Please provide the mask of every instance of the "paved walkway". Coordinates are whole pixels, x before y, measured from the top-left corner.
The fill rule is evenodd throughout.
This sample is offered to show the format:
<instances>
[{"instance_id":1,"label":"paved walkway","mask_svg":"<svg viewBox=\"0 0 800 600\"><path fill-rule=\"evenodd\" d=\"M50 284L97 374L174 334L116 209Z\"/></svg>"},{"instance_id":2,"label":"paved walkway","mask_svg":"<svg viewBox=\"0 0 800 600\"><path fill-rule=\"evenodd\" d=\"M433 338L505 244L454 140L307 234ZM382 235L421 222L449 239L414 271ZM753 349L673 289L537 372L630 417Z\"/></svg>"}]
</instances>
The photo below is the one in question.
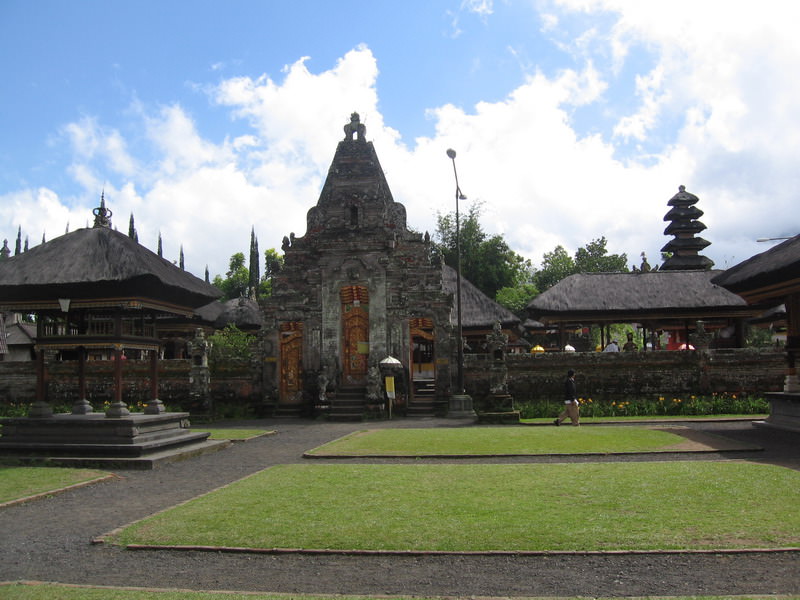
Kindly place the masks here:
<instances>
[{"instance_id":1,"label":"paved walkway","mask_svg":"<svg viewBox=\"0 0 800 600\"><path fill-rule=\"evenodd\" d=\"M697 594L800 594L800 553L680 554L519 556L364 556L277 554L257 555L175 551L132 551L101 544L91 544L91 540L121 526L272 465L303 462L303 452L355 430L371 427L448 427L460 425L442 418L368 423L336 423L272 420L244 423L240 425L275 430L276 434L236 445L220 452L165 466L152 471L119 471L121 479L73 490L45 499L0 509L0 580L33 580L88 584L165 588L268 591L290 593L385 594L487 596L617 596ZM686 423L689 428L765 448L759 451L595 457L516 457L503 462L562 462L566 460L726 460L737 458L777 464L800 470L800 434L753 427L749 422ZM469 459L475 462L498 462L491 459Z\"/></svg>"}]
</instances>

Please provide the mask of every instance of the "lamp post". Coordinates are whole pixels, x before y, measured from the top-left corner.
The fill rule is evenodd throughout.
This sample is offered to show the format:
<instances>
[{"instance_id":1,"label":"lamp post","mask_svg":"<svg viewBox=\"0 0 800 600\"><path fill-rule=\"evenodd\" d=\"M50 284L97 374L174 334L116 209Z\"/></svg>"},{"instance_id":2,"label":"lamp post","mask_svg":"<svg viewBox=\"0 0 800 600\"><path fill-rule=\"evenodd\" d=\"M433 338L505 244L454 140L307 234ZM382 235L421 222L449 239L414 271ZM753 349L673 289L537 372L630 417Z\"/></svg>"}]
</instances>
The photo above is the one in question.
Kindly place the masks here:
<instances>
[{"instance_id":1,"label":"lamp post","mask_svg":"<svg viewBox=\"0 0 800 600\"><path fill-rule=\"evenodd\" d=\"M449 149L445 152L452 162L456 186L455 192L456 208L456 296L457 318L457 386L456 394L451 395L450 407L447 416L459 418L476 416L472 406L472 398L465 393L463 362L464 364L463 349L461 279L460 227L459 210L459 201L467 199L460 189L455 162L456 153L454 149Z\"/></svg>"}]
</instances>

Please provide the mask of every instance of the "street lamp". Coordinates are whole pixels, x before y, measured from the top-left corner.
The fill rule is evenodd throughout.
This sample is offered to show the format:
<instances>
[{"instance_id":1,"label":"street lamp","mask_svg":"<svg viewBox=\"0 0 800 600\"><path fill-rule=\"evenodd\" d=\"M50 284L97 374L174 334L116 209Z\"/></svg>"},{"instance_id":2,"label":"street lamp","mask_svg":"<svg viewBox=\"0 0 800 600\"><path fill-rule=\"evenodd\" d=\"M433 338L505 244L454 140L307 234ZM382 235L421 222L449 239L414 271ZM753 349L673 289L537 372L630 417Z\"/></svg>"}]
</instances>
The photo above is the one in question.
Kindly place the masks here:
<instances>
[{"instance_id":1,"label":"street lamp","mask_svg":"<svg viewBox=\"0 0 800 600\"><path fill-rule=\"evenodd\" d=\"M459 201L467 198L460 190L455 162L456 152L452 149L447 149L447 156L452 160L456 186L455 194L456 204L456 252L457 256L456 277L457 333L457 388L456 393L451 395L447 417L452 418L464 418L475 419L477 415L473 409L471 397L465 393L464 376L464 368L462 320L461 283L460 221L459 216Z\"/></svg>"},{"instance_id":2,"label":"street lamp","mask_svg":"<svg viewBox=\"0 0 800 600\"><path fill-rule=\"evenodd\" d=\"M457 172L455 163L456 153L452 148L446 151L448 157L452 160L456 186L455 194L456 204L456 256L457 254L456 268L457 321L457 393L463 395L465 391L463 367L463 344L462 321L461 282L461 268L460 235L459 201L467 198L461 191L458 182Z\"/></svg>"}]
</instances>

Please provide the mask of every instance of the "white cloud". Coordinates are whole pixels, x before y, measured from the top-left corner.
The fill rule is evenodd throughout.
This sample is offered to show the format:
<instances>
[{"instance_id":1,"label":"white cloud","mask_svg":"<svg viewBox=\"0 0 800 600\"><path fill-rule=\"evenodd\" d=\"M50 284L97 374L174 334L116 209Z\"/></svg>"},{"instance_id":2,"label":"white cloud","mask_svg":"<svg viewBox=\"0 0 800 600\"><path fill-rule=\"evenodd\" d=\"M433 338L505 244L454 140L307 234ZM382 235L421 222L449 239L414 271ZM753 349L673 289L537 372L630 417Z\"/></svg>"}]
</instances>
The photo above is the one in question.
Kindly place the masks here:
<instances>
[{"instance_id":1,"label":"white cloud","mask_svg":"<svg viewBox=\"0 0 800 600\"><path fill-rule=\"evenodd\" d=\"M489 233L502 232L511 247L536 262L559 243L570 252L604 234L611 252L625 252L633 264L644 250L653 264L659 261L667 202L681 183L698 196L710 246L706 251L723 268L764 249L753 241L759 237L799 233L800 221L795 207L800 187L794 163L800 150L800 120L793 101L800 96L800 50L787 15L774 3L759 4L760 18L730 2L722 12L709 9L706 3L642 3L567 1L545 5L544 30L555 38L575 11L616 15L604 29L599 22L574 46L577 65L549 75L538 71L499 102L481 102L466 110L451 104L427 108L435 133L404 146L398 132L385 124L377 93L378 61L367 46L350 50L326 71L311 72L306 57L286 66L280 77L238 77L222 80L212 93L215 104L251 129L217 144L203 136L201 124L180 104L134 111L149 153L133 155L131 139L87 116L64 127L75 157L69 173L87 191L81 199L61 198L50 189L19 191L0 196L0 221L15 232L17 224L37 240L43 227L57 235L68 220L74 229L84 225L103 185L118 228L126 231L128 215L134 212L141 242L154 250L159 229L163 236L165 257L176 260L183 243L188 270L201 275L207 262L212 275L225 272L230 254L248 249L250 227L254 225L261 249L276 247L287 233L304 234L306 211L315 204L344 125L352 111L360 112L396 200L405 203L411 228L434 232L437 212L453 211L455 181L445 149L455 148L461 189L473 200L483 202L483 226ZM622 67L645 48L653 60L636 78L636 96L619 115L613 136L577 133L575 110L612 104ZM647 154L623 153L620 148L630 139L641 143ZM672 128L667 143L655 143L664 127Z\"/></svg>"}]
</instances>

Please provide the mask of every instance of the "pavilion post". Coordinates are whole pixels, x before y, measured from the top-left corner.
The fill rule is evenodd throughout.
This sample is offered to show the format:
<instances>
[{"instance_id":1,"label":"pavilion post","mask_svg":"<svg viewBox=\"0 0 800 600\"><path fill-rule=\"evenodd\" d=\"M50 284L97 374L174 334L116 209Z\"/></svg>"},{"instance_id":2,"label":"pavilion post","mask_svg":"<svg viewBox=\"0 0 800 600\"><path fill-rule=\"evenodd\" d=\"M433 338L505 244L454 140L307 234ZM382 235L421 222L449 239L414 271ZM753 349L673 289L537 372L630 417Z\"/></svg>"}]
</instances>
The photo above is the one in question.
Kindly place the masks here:
<instances>
[{"instance_id":1,"label":"pavilion post","mask_svg":"<svg viewBox=\"0 0 800 600\"><path fill-rule=\"evenodd\" d=\"M158 372L159 363L158 358L158 348L154 348L151 352L150 394L151 399L147 403L144 410L144 414L161 414L166 410L163 404L158 398L158 389L159 385Z\"/></svg>"},{"instance_id":2,"label":"pavilion post","mask_svg":"<svg viewBox=\"0 0 800 600\"><path fill-rule=\"evenodd\" d=\"M113 388L114 400L106 411L106 417L113 418L117 418L130 415L130 412L122 400L122 344L114 344L114 377Z\"/></svg>"},{"instance_id":3,"label":"pavilion post","mask_svg":"<svg viewBox=\"0 0 800 600\"><path fill-rule=\"evenodd\" d=\"M28 413L28 417L44 418L53 416L52 409L46 400L47 374L45 359L45 349L39 346L36 350L37 355L36 378L36 400L31 406Z\"/></svg>"},{"instance_id":4,"label":"pavilion post","mask_svg":"<svg viewBox=\"0 0 800 600\"><path fill-rule=\"evenodd\" d=\"M82 347L77 348L78 354L78 398L72 408L72 414L89 414L93 412L93 408L86 398L86 349Z\"/></svg>"}]
</instances>

